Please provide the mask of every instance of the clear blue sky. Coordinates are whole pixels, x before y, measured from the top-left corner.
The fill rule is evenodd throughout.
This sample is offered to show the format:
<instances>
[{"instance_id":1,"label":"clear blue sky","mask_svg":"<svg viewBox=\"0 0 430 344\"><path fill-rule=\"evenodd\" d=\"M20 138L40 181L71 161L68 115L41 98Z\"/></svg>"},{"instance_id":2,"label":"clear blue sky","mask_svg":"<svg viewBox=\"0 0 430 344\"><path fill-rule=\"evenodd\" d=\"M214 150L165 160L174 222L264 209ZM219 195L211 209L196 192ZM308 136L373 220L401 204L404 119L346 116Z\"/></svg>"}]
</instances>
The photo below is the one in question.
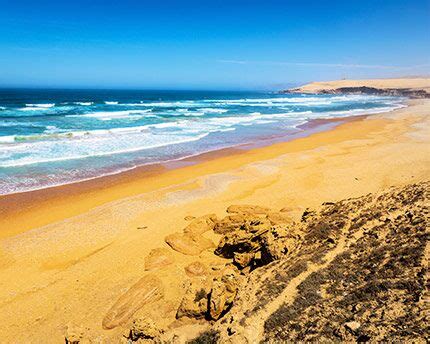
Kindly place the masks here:
<instances>
[{"instance_id":1,"label":"clear blue sky","mask_svg":"<svg viewBox=\"0 0 430 344\"><path fill-rule=\"evenodd\" d=\"M0 0L0 86L23 86L137 88L274 89L292 83L347 77L354 78L430 74L430 0L402 0L284 1L263 0L231 1L203 0L196 1L96 0L63 0L41 1Z\"/></svg>"}]
</instances>

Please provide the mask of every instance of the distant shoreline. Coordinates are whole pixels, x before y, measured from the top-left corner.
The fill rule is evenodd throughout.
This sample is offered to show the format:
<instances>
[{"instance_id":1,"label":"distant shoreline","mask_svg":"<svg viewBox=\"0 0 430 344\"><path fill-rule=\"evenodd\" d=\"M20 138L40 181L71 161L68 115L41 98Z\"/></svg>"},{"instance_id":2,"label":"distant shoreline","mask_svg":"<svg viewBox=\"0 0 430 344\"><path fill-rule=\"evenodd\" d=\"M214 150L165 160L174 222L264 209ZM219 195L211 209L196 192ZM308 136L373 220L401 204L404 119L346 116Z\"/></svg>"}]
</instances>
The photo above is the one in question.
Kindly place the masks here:
<instances>
[{"instance_id":1,"label":"distant shoreline","mask_svg":"<svg viewBox=\"0 0 430 344\"><path fill-rule=\"evenodd\" d=\"M246 143L230 147L197 154L175 160L138 166L134 168L88 179L21 192L0 195L0 218L7 220L4 227L4 221L0 219L0 238L5 236L8 219L12 220L16 216L21 216L25 209L32 209L47 205L54 204L60 199L63 203L65 198L84 197L89 194L108 188L116 188L121 189L121 185L134 183L140 181L150 180L166 174L173 173L186 167L192 167L205 162L216 162L219 158L240 156L255 150L269 148L274 145L280 145L300 139L306 138L318 133L323 133L334 129L340 125L347 123L363 120L373 114L366 114L339 118L321 119L313 119L299 127L305 131L290 135L281 135L276 137L266 138L254 143ZM120 192L113 197L108 199L90 201L92 208L120 198L132 196L140 192L136 189ZM53 218L45 217L36 225L41 226L60 219L54 216ZM80 212L71 211L67 216L74 216ZM31 228L20 227L20 232Z\"/></svg>"}]
</instances>

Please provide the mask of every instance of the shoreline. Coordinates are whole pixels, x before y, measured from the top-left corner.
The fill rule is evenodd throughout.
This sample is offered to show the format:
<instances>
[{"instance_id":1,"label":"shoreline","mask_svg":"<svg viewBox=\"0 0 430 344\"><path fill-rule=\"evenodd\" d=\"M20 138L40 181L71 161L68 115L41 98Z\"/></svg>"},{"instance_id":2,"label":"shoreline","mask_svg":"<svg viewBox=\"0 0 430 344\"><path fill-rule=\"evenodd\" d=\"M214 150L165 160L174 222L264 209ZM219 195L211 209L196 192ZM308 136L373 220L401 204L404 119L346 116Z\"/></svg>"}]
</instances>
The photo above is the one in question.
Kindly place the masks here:
<instances>
[{"instance_id":1,"label":"shoreline","mask_svg":"<svg viewBox=\"0 0 430 344\"><path fill-rule=\"evenodd\" d=\"M223 158L243 155L253 150L263 149L270 146L288 143L332 130L344 124L364 119L382 113L378 112L374 114L356 115L347 117L323 119L313 119L299 126L303 131L292 134L262 139L253 143L244 143L234 146L206 152L169 161L138 166L131 169L84 180L32 190L8 194L0 196L0 239L14 235L80 214L107 203L153 190L159 187L165 187L170 185L165 184L143 190L129 190L116 193L110 197L100 199L95 193L103 193L103 189L119 188L123 185L156 178L175 171ZM37 221L35 214L47 207L51 207L59 201L65 205L68 201L74 202L76 198L80 199L85 198L91 202L85 202L85 206L78 209L70 209L60 216L51 215ZM15 221L16 216L23 218L31 217L34 221L31 226L23 226L21 221ZM17 230L9 230L11 223L13 227L21 227ZM400 109L395 109L384 113L389 113Z\"/></svg>"}]
</instances>

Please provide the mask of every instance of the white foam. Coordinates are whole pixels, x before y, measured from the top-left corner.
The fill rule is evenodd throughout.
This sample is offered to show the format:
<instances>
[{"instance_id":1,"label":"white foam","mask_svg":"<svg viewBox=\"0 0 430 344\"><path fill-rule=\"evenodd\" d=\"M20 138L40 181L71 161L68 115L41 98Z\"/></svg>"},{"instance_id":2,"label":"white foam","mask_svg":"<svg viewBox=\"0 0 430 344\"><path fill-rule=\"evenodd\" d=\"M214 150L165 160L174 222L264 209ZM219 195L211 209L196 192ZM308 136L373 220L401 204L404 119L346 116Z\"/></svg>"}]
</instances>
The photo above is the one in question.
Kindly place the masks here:
<instances>
[{"instance_id":1,"label":"white foam","mask_svg":"<svg viewBox=\"0 0 430 344\"><path fill-rule=\"evenodd\" d=\"M225 109L213 108L199 108L199 110L204 112L207 113L224 113L229 111Z\"/></svg>"},{"instance_id":2,"label":"white foam","mask_svg":"<svg viewBox=\"0 0 430 344\"><path fill-rule=\"evenodd\" d=\"M118 101L105 101L104 103L107 105L117 105L118 103Z\"/></svg>"},{"instance_id":3,"label":"white foam","mask_svg":"<svg viewBox=\"0 0 430 344\"><path fill-rule=\"evenodd\" d=\"M6 136L0 136L0 143L11 143L15 142L15 135L10 135Z\"/></svg>"},{"instance_id":4,"label":"white foam","mask_svg":"<svg viewBox=\"0 0 430 344\"><path fill-rule=\"evenodd\" d=\"M98 112L76 115L68 115L65 117L86 117L95 118L100 120L107 121L117 119L135 119L142 118L142 116L138 116L149 112L153 109L148 109L146 110L134 110L114 111Z\"/></svg>"},{"instance_id":5,"label":"white foam","mask_svg":"<svg viewBox=\"0 0 430 344\"><path fill-rule=\"evenodd\" d=\"M55 106L55 103L47 103L45 104L26 104L26 107L33 108L50 108Z\"/></svg>"},{"instance_id":6,"label":"white foam","mask_svg":"<svg viewBox=\"0 0 430 344\"><path fill-rule=\"evenodd\" d=\"M64 141L43 141L32 143L34 149L30 153L28 150L28 144L16 144L13 150L4 149L0 151L0 167L13 167L60 161L80 159L91 157L98 157L139 151L200 140L202 138L208 135L208 132L193 136L185 135L178 135L174 136L170 135L152 135L148 134L143 134L121 137L117 135L107 135L103 137L89 135L78 140L72 140L67 143ZM13 154L19 154L20 158L11 159ZM59 150L62 154L58 155Z\"/></svg>"},{"instance_id":7,"label":"white foam","mask_svg":"<svg viewBox=\"0 0 430 344\"><path fill-rule=\"evenodd\" d=\"M75 102L73 103L79 105L84 106L89 106L95 104L92 102Z\"/></svg>"}]
</instances>

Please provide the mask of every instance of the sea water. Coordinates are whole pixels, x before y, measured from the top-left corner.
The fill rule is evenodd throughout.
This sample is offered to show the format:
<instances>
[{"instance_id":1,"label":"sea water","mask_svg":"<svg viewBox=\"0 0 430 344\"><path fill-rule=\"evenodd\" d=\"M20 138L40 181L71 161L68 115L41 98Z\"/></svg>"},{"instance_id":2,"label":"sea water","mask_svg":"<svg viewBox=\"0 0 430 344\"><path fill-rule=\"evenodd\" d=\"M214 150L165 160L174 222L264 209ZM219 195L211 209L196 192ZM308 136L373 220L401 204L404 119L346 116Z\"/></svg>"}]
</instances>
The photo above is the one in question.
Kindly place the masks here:
<instances>
[{"instance_id":1,"label":"sea water","mask_svg":"<svg viewBox=\"0 0 430 344\"><path fill-rule=\"evenodd\" d=\"M402 98L360 95L313 95L297 94L291 95L263 92L156 91L100 90L62 90L4 89L0 92L0 195L32 190L84 180L128 170L138 166L176 160L206 152L249 143L273 137L293 135L305 130L303 125L314 119L327 119L389 111L404 106Z\"/></svg>"}]
</instances>

